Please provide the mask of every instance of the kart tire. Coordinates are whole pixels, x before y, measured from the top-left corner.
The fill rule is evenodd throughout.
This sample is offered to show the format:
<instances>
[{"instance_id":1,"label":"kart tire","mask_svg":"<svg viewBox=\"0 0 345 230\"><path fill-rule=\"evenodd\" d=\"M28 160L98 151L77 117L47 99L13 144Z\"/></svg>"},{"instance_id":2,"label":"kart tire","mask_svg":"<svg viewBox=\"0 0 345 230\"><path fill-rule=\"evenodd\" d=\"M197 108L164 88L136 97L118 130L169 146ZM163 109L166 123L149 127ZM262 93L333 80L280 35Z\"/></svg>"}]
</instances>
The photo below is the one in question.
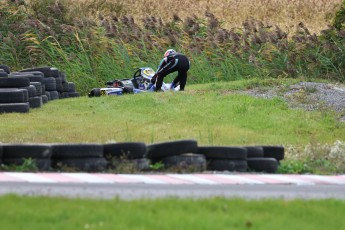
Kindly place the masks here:
<instances>
[{"instance_id":1,"label":"kart tire","mask_svg":"<svg viewBox=\"0 0 345 230\"><path fill-rule=\"evenodd\" d=\"M68 96L71 97L80 97L80 94L77 92L68 92Z\"/></svg>"},{"instance_id":2,"label":"kart tire","mask_svg":"<svg viewBox=\"0 0 345 230\"><path fill-rule=\"evenodd\" d=\"M68 92L76 92L76 88L74 83L72 82L68 82Z\"/></svg>"},{"instance_id":3,"label":"kart tire","mask_svg":"<svg viewBox=\"0 0 345 230\"><path fill-rule=\"evenodd\" d=\"M33 158L31 159L35 162L36 168L37 166L38 171L50 171L51 169L51 159L47 158ZM28 158L4 158L3 160L3 164L6 165L10 166L12 165L19 166L23 165L25 161Z\"/></svg>"},{"instance_id":4,"label":"kart tire","mask_svg":"<svg viewBox=\"0 0 345 230\"><path fill-rule=\"evenodd\" d=\"M92 89L88 95L90 97L100 97L101 96L101 92L100 88L96 88Z\"/></svg>"},{"instance_id":5,"label":"kart tire","mask_svg":"<svg viewBox=\"0 0 345 230\"><path fill-rule=\"evenodd\" d=\"M99 144L52 144L52 158L56 159L75 158L92 158L103 157L103 145Z\"/></svg>"},{"instance_id":6,"label":"kart tire","mask_svg":"<svg viewBox=\"0 0 345 230\"><path fill-rule=\"evenodd\" d=\"M34 85L30 85L27 87L18 87L18 89L24 89L28 91L28 97L34 97L36 93L36 87Z\"/></svg>"},{"instance_id":7,"label":"kart tire","mask_svg":"<svg viewBox=\"0 0 345 230\"><path fill-rule=\"evenodd\" d=\"M38 82L43 83L43 80L44 78L42 73L38 72L36 72L42 74L40 75L39 75L32 73L14 72L16 73L12 73L8 76L13 77L20 77L27 78L31 81L29 82Z\"/></svg>"},{"instance_id":8,"label":"kart tire","mask_svg":"<svg viewBox=\"0 0 345 230\"><path fill-rule=\"evenodd\" d=\"M78 171L93 172L102 172L106 170L107 168L108 163L106 159L102 157L97 157L95 158L78 158L60 159L56 159L52 160L52 165L53 169L60 170L67 170L65 169Z\"/></svg>"},{"instance_id":9,"label":"kart tire","mask_svg":"<svg viewBox=\"0 0 345 230\"><path fill-rule=\"evenodd\" d=\"M245 160L247 157L247 149L243 147L238 147L218 146L201 146L203 147L198 147L198 153L203 154L208 159L224 159L241 160Z\"/></svg>"},{"instance_id":10,"label":"kart tire","mask_svg":"<svg viewBox=\"0 0 345 230\"><path fill-rule=\"evenodd\" d=\"M0 103L24 103L26 98L24 96L24 90L14 89L13 88L9 89L4 89L0 88ZM27 96L27 90L25 96Z\"/></svg>"},{"instance_id":11,"label":"kart tire","mask_svg":"<svg viewBox=\"0 0 345 230\"><path fill-rule=\"evenodd\" d=\"M282 146L262 146L264 153L264 157L267 158L274 158L279 161L284 159L284 147Z\"/></svg>"},{"instance_id":12,"label":"kart tire","mask_svg":"<svg viewBox=\"0 0 345 230\"><path fill-rule=\"evenodd\" d=\"M36 96L34 97L30 97L29 100L30 108L41 108L43 104L42 97L40 96Z\"/></svg>"},{"instance_id":13,"label":"kart tire","mask_svg":"<svg viewBox=\"0 0 345 230\"><path fill-rule=\"evenodd\" d=\"M36 67L34 68L30 68L21 70L18 72L29 72L38 71L43 73L44 77L52 77L51 68L52 67Z\"/></svg>"},{"instance_id":14,"label":"kart tire","mask_svg":"<svg viewBox=\"0 0 345 230\"><path fill-rule=\"evenodd\" d=\"M48 97L46 95L42 95L41 97L42 99L42 103L45 104L49 101Z\"/></svg>"},{"instance_id":15,"label":"kart tire","mask_svg":"<svg viewBox=\"0 0 345 230\"><path fill-rule=\"evenodd\" d=\"M4 72L1 68L0 71L0 78L4 77L8 77L8 73Z\"/></svg>"},{"instance_id":16,"label":"kart tire","mask_svg":"<svg viewBox=\"0 0 345 230\"><path fill-rule=\"evenodd\" d=\"M35 96L41 96L42 94L42 83L38 82L30 82L30 85L33 85L35 87L36 91Z\"/></svg>"},{"instance_id":17,"label":"kart tire","mask_svg":"<svg viewBox=\"0 0 345 230\"><path fill-rule=\"evenodd\" d=\"M52 154L52 149L51 145L43 144L7 144L3 145L3 158L51 158Z\"/></svg>"},{"instance_id":18,"label":"kart tire","mask_svg":"<svg viewBox=\"0 0 345 230\"><path fill-rule=\"evenodd\" d=\"M248 146L244 147L247 149L247 158L257 158L264 157L264 155L263 148L260 146Z\"/></svg>"},{"instance_id":19,"label":"kart tire","mask_svg":"<svg viewBox=\"0 0 345 230\"><path fill-rule=\"evenodd\" d=\"M278 167L278 161L274 158L248 158L247 161L249 170L257 172L274 173L277 171Z\"/></svg>"},{"instance_id":20,"label":"kart tire","mask_svg":"<svg viewBox=\"0 0 345 230\"><path fill-rule=\"evenodd\" d=\"M8 74L10 74L10 67L9 67L5 65L0 65L0 69L3 69L5 73L6 72Z\"/></svg>"},{"instance_id":21,"label":"kart tire","mask_svg":"<svg viewBox=\"0 0 345 230\"><path fill-rule=\"evenodd\" d=\"M3 113L28 113L30 108L29 103L27 102L23 103L12 103L0 104L0 114Z\"/></svg>"},{"instance_id":22,"label":"kart tire","mask_svg":"<svg viewBox=\"0 0 345 230\"><path fill-rule=\"evenodd\" d=\"M165 169L170 169L177 170L180 172L186 172L184 171L193 172L201 172L206 170L207 166L207 162L205 156L201 154L191 153L185 153L187 154L176 155L163 158L160 160L164 165Z\"/></svg>"},{"instance_id":23,"label":"kart tire","mask_svg":"<svg viewBox=\"0 0 345 230\"><path fill-rule=\"evenodd\" d=\"M24 87L28 87L30 84L30 80L26 78L18 77L2 77L4 78L0 78L0 88L13 88Z\"/></svg>"},{"instance_id":24,"label":"kart tire","mask_svg":"<svg viewBox=\"0 0 345 230\"><path fill-rule=\"evenodd\" d=\"M248 167L247 161L246 160L242 160L222 159L209 159L207 165L207 169L213 171L221 171L240 172L246 172Z\"/></svg>"},{"instance_id":25,"label":"kart tire","mask_svg":"<svg viewBox=\"0 0 345 230\"><path fill-rule=\"evenodd\" d=\"M197 153L198 149L197 142L196 140L177 140L179 141L175 141L158 143L147 145L147 154L149 159L162 158L171 156L180 155L186 153Z\"/></svg>"},{"instance_id":26,"label":"kart tire","mask_svg":"<svg viewBox=\"0 0 345 230\"><path fill-rule=\"evenodd\" d=\"M146 144L141 142L124 142L122 143L114 143L104 144L104 156L109 157L113 157L127 159L131 159L142 158L146 157L147 149Z\"/></svg>"},{"instance_id":27,"label":"kart tire","mask_svg":"<svg viewBox=\"0 0 345 230\"><path fill-rule=\"evenodd\" d=\"M55 78L51 77L47 77L46 79L45 77L43 81L45 85L45 90L48 91L55 91L56 89L56 82Z\"/></svg>"},{"instance_id":28,"label":"kart tire","mask_svg":"<svg viewBox=\"0 0 345 230\"><path fill-rule=\"evenodd\" d=\"M50 95L50 100L54 100L59 99L59 95L58 91L49 91Z\"/></svg>"}]
</instances>

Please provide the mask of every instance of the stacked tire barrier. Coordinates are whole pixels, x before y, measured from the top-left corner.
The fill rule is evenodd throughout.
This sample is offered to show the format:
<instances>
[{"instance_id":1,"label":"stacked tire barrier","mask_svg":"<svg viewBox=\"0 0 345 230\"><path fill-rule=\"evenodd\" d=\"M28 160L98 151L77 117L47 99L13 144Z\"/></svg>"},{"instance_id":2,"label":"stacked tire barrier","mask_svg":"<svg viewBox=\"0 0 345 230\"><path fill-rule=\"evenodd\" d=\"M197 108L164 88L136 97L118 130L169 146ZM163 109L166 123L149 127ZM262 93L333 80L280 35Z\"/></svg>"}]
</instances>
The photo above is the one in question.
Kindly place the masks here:
<instances>
[{"instance_id":1,"label":"stacked tire barrier","mask_svg":"<svg viewBox=\"0 0 345 230\"><path fill-rule=\"evenodd\" d=\"M40 108L44 104L51 100L80 96L78 92L76 92L74 82L68 82L65 73L53 67L38 67L21 70L17 72L11 72L9 67L4 65L0 65L0 113L9 113L13 112L26 113L32 108Z\"/></svg>"},{"instance_id":2,"label":"stacked tire barrier","mask_svg":"<svg viewBox=\"0 0 345 230\"><path fill-rule=\"evenodd\" d=\"M279 166L280 161L284 159L284 146L246 146L242 147L226 146L198 146L197 140L178 140L174 141L157 143L147 145L141 142L129 142L98 144L83 143L67 144L0 144L0 163L2 162L4 169L7 166L20 166L28 159L35 161L38 171L72 171L95 172L104 172L108 170L113 170L131 172L159 170L174 172L192 172L215 171L242 172L256 172L275 173Z\"/></svg>"}]
</instances>

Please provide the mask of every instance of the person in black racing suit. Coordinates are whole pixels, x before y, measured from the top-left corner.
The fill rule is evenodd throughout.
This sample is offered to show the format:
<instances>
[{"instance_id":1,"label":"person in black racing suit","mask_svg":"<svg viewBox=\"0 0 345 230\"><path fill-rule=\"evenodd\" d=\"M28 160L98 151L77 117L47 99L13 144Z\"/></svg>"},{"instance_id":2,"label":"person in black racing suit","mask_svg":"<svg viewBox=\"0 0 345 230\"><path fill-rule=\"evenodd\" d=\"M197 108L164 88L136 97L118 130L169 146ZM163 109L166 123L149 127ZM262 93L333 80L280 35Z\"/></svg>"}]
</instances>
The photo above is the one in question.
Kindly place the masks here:
<instances>
[{"instance_id":1,"label":"person in black racing suit","mask_svg":"<svg viewBox=\"0 0 345 230\"><path fill-rule=\"evenodd\" d=\"M171 73L176 72L177 70L178 74L173 81L171 85L171 89L173 89L179 82L180 86L180 91L183 91L185 87L187 79L187 73L190 67L190 62L188 58L183 54L179 53L172 49L168 49L165 53L163 58L160 63L155 75L152 77L151 82L152 84L156 83L156 86L155 91L161 91L161 89L163 82L164 77Z\"/></svg>"}]
</instances>

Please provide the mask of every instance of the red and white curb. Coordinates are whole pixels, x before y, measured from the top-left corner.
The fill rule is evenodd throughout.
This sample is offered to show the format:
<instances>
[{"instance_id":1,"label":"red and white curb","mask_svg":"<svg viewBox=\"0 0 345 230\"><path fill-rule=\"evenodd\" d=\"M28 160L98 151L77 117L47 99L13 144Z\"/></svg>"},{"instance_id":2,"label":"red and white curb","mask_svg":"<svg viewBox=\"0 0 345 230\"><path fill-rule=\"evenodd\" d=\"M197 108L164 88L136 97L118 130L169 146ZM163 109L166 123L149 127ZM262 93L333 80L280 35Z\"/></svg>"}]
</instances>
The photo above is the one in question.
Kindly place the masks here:
<instances>
[{"instance_id":1,"label":"red and white curb","mask_svg":"<svg viewBox=\"0 0 345 230\"><path fill-rule=\"evenodd\" d=\"M90 173L35 173L13 172L0 172L0 183L5 182L18 182L41 183L105 183L103 184L130 183L157 184L198 184L219 185L227 184L234 185L238 184L242 185L246 184L250 185L263 184L278 184L287 185L291 184L296 185L345 185L345 175L335 175L331 176L319 175L299 175L277 174L124 174Z\"/></svg>"}]
</instances>

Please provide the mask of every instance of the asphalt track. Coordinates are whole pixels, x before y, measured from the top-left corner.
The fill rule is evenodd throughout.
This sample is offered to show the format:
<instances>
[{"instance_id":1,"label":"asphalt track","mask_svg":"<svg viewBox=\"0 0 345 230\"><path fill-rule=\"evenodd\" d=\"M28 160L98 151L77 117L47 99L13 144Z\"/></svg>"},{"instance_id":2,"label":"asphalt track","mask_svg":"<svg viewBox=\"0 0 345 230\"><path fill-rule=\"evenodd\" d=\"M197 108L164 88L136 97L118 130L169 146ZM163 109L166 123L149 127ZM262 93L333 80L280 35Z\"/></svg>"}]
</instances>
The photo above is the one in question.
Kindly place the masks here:
<instances>
[{"instance_id":1,"label":"asphalt track","mask_svg":"<svg viewBox=\"0 0 345 230\"><path fill-rule=\"evenodd\" d=\"M6 172L0 174L0 195L9 194L14 194L32 196L51 196L79 198L111 199L116 198L128 200L137 199L152 199L169 197L188 198L193 198L197 199L202 198L219 197L253 199L327 199L332 198L345 200L345 175L330 176L310 175L289 175L267 174L168 174L154 175L109 174L67 173L18 173Z\"/></svg>"}]
</instances>

